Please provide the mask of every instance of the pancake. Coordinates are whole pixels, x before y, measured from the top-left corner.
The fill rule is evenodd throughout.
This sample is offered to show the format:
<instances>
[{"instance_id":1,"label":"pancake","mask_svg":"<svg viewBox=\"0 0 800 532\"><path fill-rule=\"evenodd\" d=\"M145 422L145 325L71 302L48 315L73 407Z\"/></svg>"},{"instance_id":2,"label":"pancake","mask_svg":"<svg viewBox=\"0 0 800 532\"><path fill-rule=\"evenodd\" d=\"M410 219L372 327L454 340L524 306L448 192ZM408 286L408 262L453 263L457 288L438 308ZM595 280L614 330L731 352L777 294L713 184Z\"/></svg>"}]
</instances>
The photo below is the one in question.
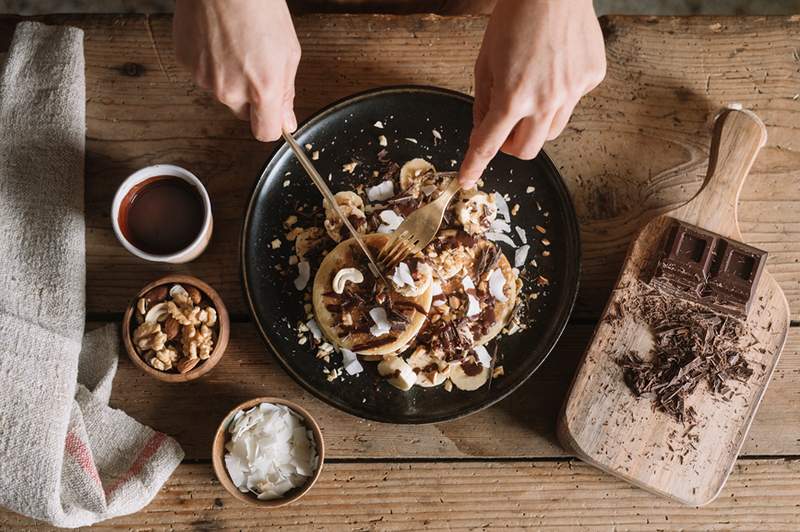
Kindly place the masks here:
<instances>
[{"instance_id":1,"label":"pancake","mask_svg":"<svg viewBox=\"0 0 800 532\"><path fill-rule=\"evenodd\" d=\"M316 320L325 337L336 346L353 351L361 355L382 355L395 353L409 344L421 329L430 310L432 298L432 287L428 286L425 291L414 297L405 296L375 280L367 265L367 261L355 240L351 238L341 243L326 255L314 279L312 299ZM375 233L362 236L375 255L388 240L389 234ZM377 322L369 313L381 309L392 328L385 332L375 330ZM342 293L335 293L334 282L338 272L352 267L337 280ZM352 278L350 282L343 282L343 277ZM354 282L359 276L364 279L359 282Z\"/></svg>"}]
</instances>

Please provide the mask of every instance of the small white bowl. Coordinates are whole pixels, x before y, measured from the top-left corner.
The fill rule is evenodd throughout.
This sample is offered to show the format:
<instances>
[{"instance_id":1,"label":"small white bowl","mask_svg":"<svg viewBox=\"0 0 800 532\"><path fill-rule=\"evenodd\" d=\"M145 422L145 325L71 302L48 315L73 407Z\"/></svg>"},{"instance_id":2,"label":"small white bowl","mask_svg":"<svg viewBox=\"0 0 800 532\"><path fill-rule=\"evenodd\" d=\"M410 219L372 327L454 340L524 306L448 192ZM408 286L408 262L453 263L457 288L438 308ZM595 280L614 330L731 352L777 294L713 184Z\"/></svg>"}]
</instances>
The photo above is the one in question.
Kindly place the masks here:
<instances>
[{"instance_id":1,"label":"small white bowl","mask_svg":"<svg viewBox=\"0 0 800 532\"><path fill-rule=\"evenodd\" d=\"M194 174L179 166L168 164L158 164L143 168L127 177L117 190L112 203L111 215L113 228L118 241L132 254L147 261L179 264L189 262L198 257L206 248L210 241L213 230L213 220L210 199L206 189L202 183ZM175 253L167 255L157 255L144 252L132 244L124 235L119 224L119 212L123 200L131 189L140 183L154 177L166 175L181 178L195 187L202 198L204 209L204 219L200 233L190 245Z\"/></svg>"}]
</instances>

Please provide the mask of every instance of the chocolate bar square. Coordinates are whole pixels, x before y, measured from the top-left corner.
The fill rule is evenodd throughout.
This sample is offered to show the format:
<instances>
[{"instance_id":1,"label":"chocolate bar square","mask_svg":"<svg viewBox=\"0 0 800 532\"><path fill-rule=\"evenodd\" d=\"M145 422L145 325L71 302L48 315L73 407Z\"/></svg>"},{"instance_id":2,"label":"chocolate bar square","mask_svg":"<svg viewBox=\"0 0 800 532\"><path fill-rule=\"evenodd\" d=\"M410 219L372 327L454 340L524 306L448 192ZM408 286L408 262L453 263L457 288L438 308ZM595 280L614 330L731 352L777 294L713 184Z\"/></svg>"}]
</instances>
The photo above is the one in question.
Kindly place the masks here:
<instances>
[{"instance_id":1,"label":"chocolate bar square","mask_svg":"<svg viewBox=\"0 0 800 532\"><path fill-rule=\"evenodd\" d=\"M667 291L684 293L688 296L699 297L706 284L711 264L714 258L717 245L718 237L714 234L695 227L683 224L675 224L670 231L670 236L667 240L664 253L656 268L657 269L651 283Z\"/></svg>"},{"instance_id":2,"label":"chocolate bar square","mask_svg":"<svg viewBox=\"0 0 800 532\"><path fill-rule=\"evenodd\" d=\"M649 283L664 291L708 306L718 311L740 318L746 318L766 260L767 253L754 247L743 244L676 220L671 228Z\"/></svg>"}]
</instances>

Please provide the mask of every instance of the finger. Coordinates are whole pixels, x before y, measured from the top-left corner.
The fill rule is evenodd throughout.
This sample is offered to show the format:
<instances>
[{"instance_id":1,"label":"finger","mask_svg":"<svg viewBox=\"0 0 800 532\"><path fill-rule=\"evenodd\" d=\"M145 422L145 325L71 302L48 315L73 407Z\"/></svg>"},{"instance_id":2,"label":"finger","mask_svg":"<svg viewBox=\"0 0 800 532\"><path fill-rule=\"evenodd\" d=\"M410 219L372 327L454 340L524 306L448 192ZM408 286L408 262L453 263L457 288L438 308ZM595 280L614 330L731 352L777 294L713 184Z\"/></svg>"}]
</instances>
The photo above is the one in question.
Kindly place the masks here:
<instances>
[{"instance_id":1,"label":"finger","mask_svg":"<svg viewBox=\"0 0 800 532\"><path fill-rule=\"evenodd\" d=\"M269 91L253 95L250 104L250 111L251 129L255 138L263 142L267 142L276 140L281 137L283 121L282 96L274 91Z\"/></svg>"},{"instance_id":2,"label":"finger","mask_svg":"<svg viewBox=\"0 0 800 532\"><path fill-rule=\"evenodd\" d=\"M470 140L470 144L459 172L459 179L463 188L471 188L481 176L483 172L505 141L517 120L514 115L497 108L491 108L478 126L474 128Z\"/></svg>"},{"instance_id":3,"label":"finger","mask_svg":"<svg viewBox=\"0 0 800 532\"><path fill-rule=\"evenodd\" d=\"M292 84L286 92L283 103L283 127L285 128L290 132L294 132L297 128L297 120L294 111L294 89Z\"/></svg>"},{"instance_id":4,"label":"finger","mask_svg":"<svg viewBox=\"0 0 800 532\"><path fill-rule=\"evenodd\" d=\"M487 70L482 66L481 58L479 57L476 63L474 76L475 82L475 96L473 104L473 128L483 121L488 110L491 92L491 76Z\"/></svg>"},{"instance_id":5,"label":"finger","mask_svg":"<svg viewBox=\"0 0 800 532\"><path fill-rule=\"evenodd\" d=\"M550 141L558 137L563 131L568 123L576 104L566 104L559 109L554 116L550 128L546 137L546 140Z\"/></svg>"},{"instance_id":6,"label":"finger","mask_svg":"<svg viewBox=\"0 0 800 532\"><path fill-rule=\"evenodd\" d=\"M506 153L522 159L529 160L535 158L543 146L546 136L550 129L553 114L551 114L542 119L530 116L524 118L516 125L512 134L502 146L502 151Z\"/></svg>"},{"instance_id":7,"label":"finger","mask_svg":"<svg viewBox=\"0 0 800 532\"><path fill-rule=\"evenodd\" d=\"M241 104L234 106L228 106L236 117L240 120L245 121L249 121L250 117L250 107L248 102L242 102Z\"/></svg>"}]
</instances>

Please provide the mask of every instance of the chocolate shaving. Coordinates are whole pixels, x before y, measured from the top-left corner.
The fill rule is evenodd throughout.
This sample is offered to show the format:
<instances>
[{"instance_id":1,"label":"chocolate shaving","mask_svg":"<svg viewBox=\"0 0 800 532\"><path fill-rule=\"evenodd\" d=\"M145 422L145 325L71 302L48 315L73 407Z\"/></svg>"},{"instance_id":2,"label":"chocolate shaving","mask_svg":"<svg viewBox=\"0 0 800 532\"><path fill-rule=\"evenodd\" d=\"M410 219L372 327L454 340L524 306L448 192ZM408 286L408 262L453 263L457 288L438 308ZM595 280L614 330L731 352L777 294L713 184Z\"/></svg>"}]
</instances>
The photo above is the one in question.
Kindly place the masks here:
<instances>
[{"instance_id":1,"label":"chocolate shaving","mask_svg":"<svg viewBox=\"0 0 800 532\"><path fill-rule=\"evenodd\" d=\"M733 393L727 383L732 380L746 382L754 372L742 354L741 338L745 337L746 323L727 316L721 315L662 291L645 289L625 300L616 308L618 317L629 311L648 325L654 336L654 347L647 361L634 352L627 353L618 360L626 384L637 397L651 398L655 409L664 412L680 422L694 422L696 412L686 405L686 400L704 381L710 393L729 401Z\"/></svg>"},{"instance_id":2,"label":"chocolate shaving","mask_svg":"<svg viewBox=\"0 0 800 532\"><path fill-rule=\"evenodd\" d=\"M484 248L479 257L476 266L477 279L482 279L485 274L495 267L501 254L499 249L495 244Z\"/></svg>"},{"instance_id":3,"label":"chocolate shaving","mask_svg":"<svg viewBox=\"0 0 800 532\"><path fill-rule=\"evenodd\" d=\"M389 344L393 342L397 339L395 336L387 336L354 345L351 349L356 352L364 350L371 349L383 346Z\"/></svg>"}]
</instances>

